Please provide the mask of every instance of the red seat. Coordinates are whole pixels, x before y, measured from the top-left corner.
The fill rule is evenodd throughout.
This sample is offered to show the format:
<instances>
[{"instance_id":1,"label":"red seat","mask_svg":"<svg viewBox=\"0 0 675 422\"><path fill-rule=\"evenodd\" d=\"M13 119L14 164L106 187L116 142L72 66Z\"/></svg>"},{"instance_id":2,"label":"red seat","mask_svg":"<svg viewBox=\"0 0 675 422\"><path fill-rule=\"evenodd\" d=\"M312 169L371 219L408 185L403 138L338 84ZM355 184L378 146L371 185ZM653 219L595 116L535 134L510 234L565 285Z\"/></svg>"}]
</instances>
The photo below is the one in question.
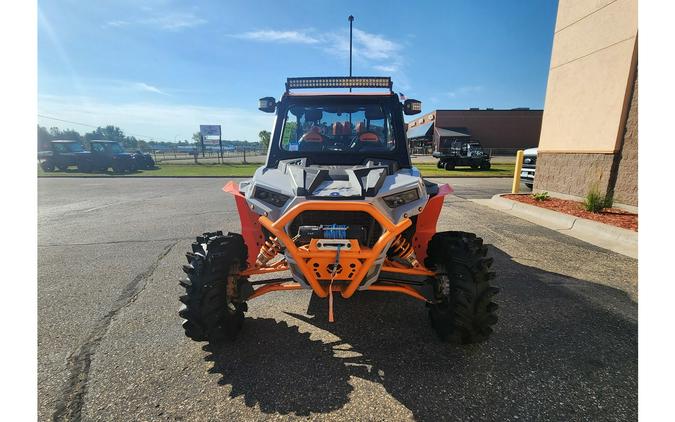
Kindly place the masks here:
<instances>
[{"instance_id":1,"label":"red seat","mask_svg":"<svg viewBox=\"0 0 675 422\"><path fill-rule=\"evenodd\" d=\"M341 123L339 122L335 122L337 123L333 123L332 128L332 134L335 136L344 134L343 133L343 127Z\"/></svg>"},{"instance_id":2,"label":"red seat","mask_svg":"<svg viewBox=\"0 0 675 422\"><path fill-rule=\"evenodd\" d=\"M345 121L342 125L342 134L345 135L351 135L351 124L349 121Z\"/></svg>"},{"instance_id":3,"label":"red seat","mask_svg":"<svg viewBox=\"0 0 675 422\"><path fill-rule=\"evenodd\" d=\"M374 133L370 132L366 132L359 135L359 141L364 142L379 142L380 140L378 136Z\"/></svg>"},{"instance_id":4,"label":"red seat","mask_svg":"<svg viewBox=\"0 0 675 422\"><path fill-rule=\"evenodd\" d=\"M300 140L300 141L313 142L322 142L323 140L323 136L320 132L320 128L317 126L312 126L309 131L304 134Z\"/></svg>"}]
</instances>

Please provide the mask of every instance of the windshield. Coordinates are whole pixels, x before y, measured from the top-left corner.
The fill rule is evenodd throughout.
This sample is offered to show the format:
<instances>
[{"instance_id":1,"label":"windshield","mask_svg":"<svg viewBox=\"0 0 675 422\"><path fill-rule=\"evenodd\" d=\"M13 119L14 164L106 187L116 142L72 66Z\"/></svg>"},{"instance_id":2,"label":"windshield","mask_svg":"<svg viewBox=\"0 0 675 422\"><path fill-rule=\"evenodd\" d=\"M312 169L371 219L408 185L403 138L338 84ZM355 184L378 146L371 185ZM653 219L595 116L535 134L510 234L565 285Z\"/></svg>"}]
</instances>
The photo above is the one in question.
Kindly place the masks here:
<instances>
[{"instance_id":1,"label":"windshield","mask_svg":"<svg viewBox=\"0 0 675 422\"><path fill-rule=\"evenodd\" d=\"M83 147L81 144L77 143L71 143L66 145L68 145L68 150L71 152L79 152L84 151Z\"/></svg>"},{"instance_id":2,"label":"windshield","mask_svg":"<svg viewBox=\"0 0 675 422\"><path fill-rule=\"evenodd\" d=\"M111 144L106 144L106 148L109 152L116 153L123 153L124 151L123 149L119 144L115 143L109 143Z\"/></svg>"},{"instance_id":3,"label":"windshield","mask_svg":"<svg viewBox=\"0 0 675 422\"><path fill-rule=\"evenodd\" d=\"M280 139L281 148L287 151L348 153L361 152L379 152L390 151L395 148L395 142L391 124L392 117L390 111L377 104L364 105L355 103L347 104L336 105L293 105L289 107L284 119L283 130Z\"/></svg>"}]
</instances>

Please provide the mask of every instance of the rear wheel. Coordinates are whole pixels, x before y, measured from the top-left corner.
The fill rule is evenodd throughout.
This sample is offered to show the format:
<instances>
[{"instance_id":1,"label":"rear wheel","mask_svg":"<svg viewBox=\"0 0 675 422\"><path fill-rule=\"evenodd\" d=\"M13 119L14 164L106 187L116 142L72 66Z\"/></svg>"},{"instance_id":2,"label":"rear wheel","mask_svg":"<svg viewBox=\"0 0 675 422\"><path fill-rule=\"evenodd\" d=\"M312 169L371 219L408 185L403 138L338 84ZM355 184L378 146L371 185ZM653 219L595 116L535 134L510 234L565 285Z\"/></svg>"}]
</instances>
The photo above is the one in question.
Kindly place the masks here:
<instances>
[{"instance_id":1,"label":"rear wheel","mask_svg":"<svg viewBox=\"0 0 675 422\"><path fill-rule=\"evenodd\" d=\"M481 163L480 168L484 170L489 170L491 167L491 163L488 161Z\"/></svg>"},{"instance_id":2,"label":"rear wheel","mask_svg":"<svg viewBox=\"0 0 675 422\"><path fill-rule=\"evenodd\" d=\"M224 234L220 231L212 233L206 233L198 238L192 245L192 251L186 254L189 264L182 267L188 277L180 282L186 293L179 298L182 303L178 316L184 318L183 325L186 336L196 341L210 341L215 343L234 339L241 328L247 306L242 296L247 297L240 290L242 280L237 274L246 267L247 250L241 235L232 233Z\"/></svg>"},{"instance_id":3,"label":"rear wheel","mask_svg":"<svg viewBox=\"0 0 675 422\"><path fill-rule=\"evenodd\" d=\"M498 307L491 299L500 290L491 286L490 281L496 274L489 269L494 259L486 257L487 249L482 240L474 234L462 232L441 232L434 235L428 246L428 256L425 261L426 267L435 269L434 292L436 303L430 306L429 316L432 326L442 340L458 344L467 344L485 341L493 331L491 327L497 322L496 311Z\"/></svg>"},{"instance_id":4,"label":"rear wheel","mask_svg":"<svg viewBox=\"0 0 675 422\"><path fill-rule=\"evenodd\" d=\"M86 162L82 162L77 164L77 168L79 172L90 172L92 171L92 167L90 163Z\"/></svg>"},{"instance_id":5,"label":"rear wheel","mask_svg":"<svg viewBox=\"0 0 675 422\"><path fill-rule=\"evenodd\" d=\"M452 170L456 167L455 166L454 162L448 161L444 164L445 171L446 170Z\"/></svg>"},{"instance_id":6,"label":"rear wheel","mask_svg":"<svg viewBox=\"0 0 675 422\"><path fill-rule=\"evenodd\" d=\"M443 162L441 162L440 159L437 163L437 168L442 169L444 166Z\"/></svg>"}]
</instances>

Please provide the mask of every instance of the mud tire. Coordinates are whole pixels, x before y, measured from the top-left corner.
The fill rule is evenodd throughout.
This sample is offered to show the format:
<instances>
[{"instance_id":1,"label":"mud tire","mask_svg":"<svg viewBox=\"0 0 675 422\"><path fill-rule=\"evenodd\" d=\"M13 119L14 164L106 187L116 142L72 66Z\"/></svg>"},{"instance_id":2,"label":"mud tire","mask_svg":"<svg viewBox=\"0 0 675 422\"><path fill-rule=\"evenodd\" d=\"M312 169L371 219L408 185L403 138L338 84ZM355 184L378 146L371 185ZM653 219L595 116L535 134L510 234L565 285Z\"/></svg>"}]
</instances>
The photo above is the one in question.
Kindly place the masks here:
<instances>
[{"instance_id":1,"label":"mud tire","mask_svg":"<svg viewBox=\"0 0 675 422\"><path fill-rule=\"evenodd\" d=\"M247 250L241 235L233 233L224 234L220 231L199 236L192 246L192 251L186 254L188 265L183 266L183 271L187 274L187 278L180 281L180 285L185 289L185 294L178 298L182 304L178 315L184 319L182 323L186 336L195 341L208 341L215 343L234 340L242 326L247 305L237 299L228 297L227 283L233 272L242 270L246 267Z\"/></svg>"},{"instance_id":2,"label":"mud tire","mask_svg":"<svg viewBox=\"0 0 675 422\"><path fill-rule=\"evenodd\" d=\"M426 266L435 270L437 275L434 281L434 292L437 303L430 305L429 315L432 326L442 340L456 344L467 344L485 341L493 332L492 326L498 321L495 312L499 307L491 300L500 290L490 285L490 280L494 279L495 273L489 270L494 259L487 256L487 249L482 240L474 234L462 232L439 232L432 237L428 247L428 255L425 261Z\"/></svg>"}]
</instances>

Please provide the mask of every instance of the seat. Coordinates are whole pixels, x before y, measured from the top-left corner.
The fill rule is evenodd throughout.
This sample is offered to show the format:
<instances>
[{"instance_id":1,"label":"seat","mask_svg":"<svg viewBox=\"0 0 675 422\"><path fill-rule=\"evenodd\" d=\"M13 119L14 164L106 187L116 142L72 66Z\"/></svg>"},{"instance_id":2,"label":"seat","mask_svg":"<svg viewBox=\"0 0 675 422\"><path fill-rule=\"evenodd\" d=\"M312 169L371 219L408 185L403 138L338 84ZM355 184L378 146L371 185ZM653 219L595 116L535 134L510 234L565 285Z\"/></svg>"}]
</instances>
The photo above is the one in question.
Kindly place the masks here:
<instances>
[{"instance_id":1,"label":"seat","mask_svg":"<svg viewBox=\"0 0 675 422\"><path fill-rule=\"evenodd\" d=\"M323 145L324 137L320 131L320 127L316 126L312 126L309 131L304 134L299 141L299 147L298 147L300 151L319 151L323 150Z\"/></svg>"},{"instance_id":2,"label":"seat","mask_svg":"<svg viewBox=\"0 0 675 422\"><path fill-rule=\"evenodd\" d=\"M351 129L351 123L348 121L344 121L344 122L342 125L342 134L345 135L351 135L352 130Z\"/></svg>"},{"instance_id":3,"label":"seat","mask_svg":"<svg viewBox=\"0 0 675 422\"><path fill-rule=\"evenodd\" d=\"M332 135L335 136L339 136L343 134L343 127L342 123L338 122L334 122L332 126Z\"/></svg>"}]
</instances>

